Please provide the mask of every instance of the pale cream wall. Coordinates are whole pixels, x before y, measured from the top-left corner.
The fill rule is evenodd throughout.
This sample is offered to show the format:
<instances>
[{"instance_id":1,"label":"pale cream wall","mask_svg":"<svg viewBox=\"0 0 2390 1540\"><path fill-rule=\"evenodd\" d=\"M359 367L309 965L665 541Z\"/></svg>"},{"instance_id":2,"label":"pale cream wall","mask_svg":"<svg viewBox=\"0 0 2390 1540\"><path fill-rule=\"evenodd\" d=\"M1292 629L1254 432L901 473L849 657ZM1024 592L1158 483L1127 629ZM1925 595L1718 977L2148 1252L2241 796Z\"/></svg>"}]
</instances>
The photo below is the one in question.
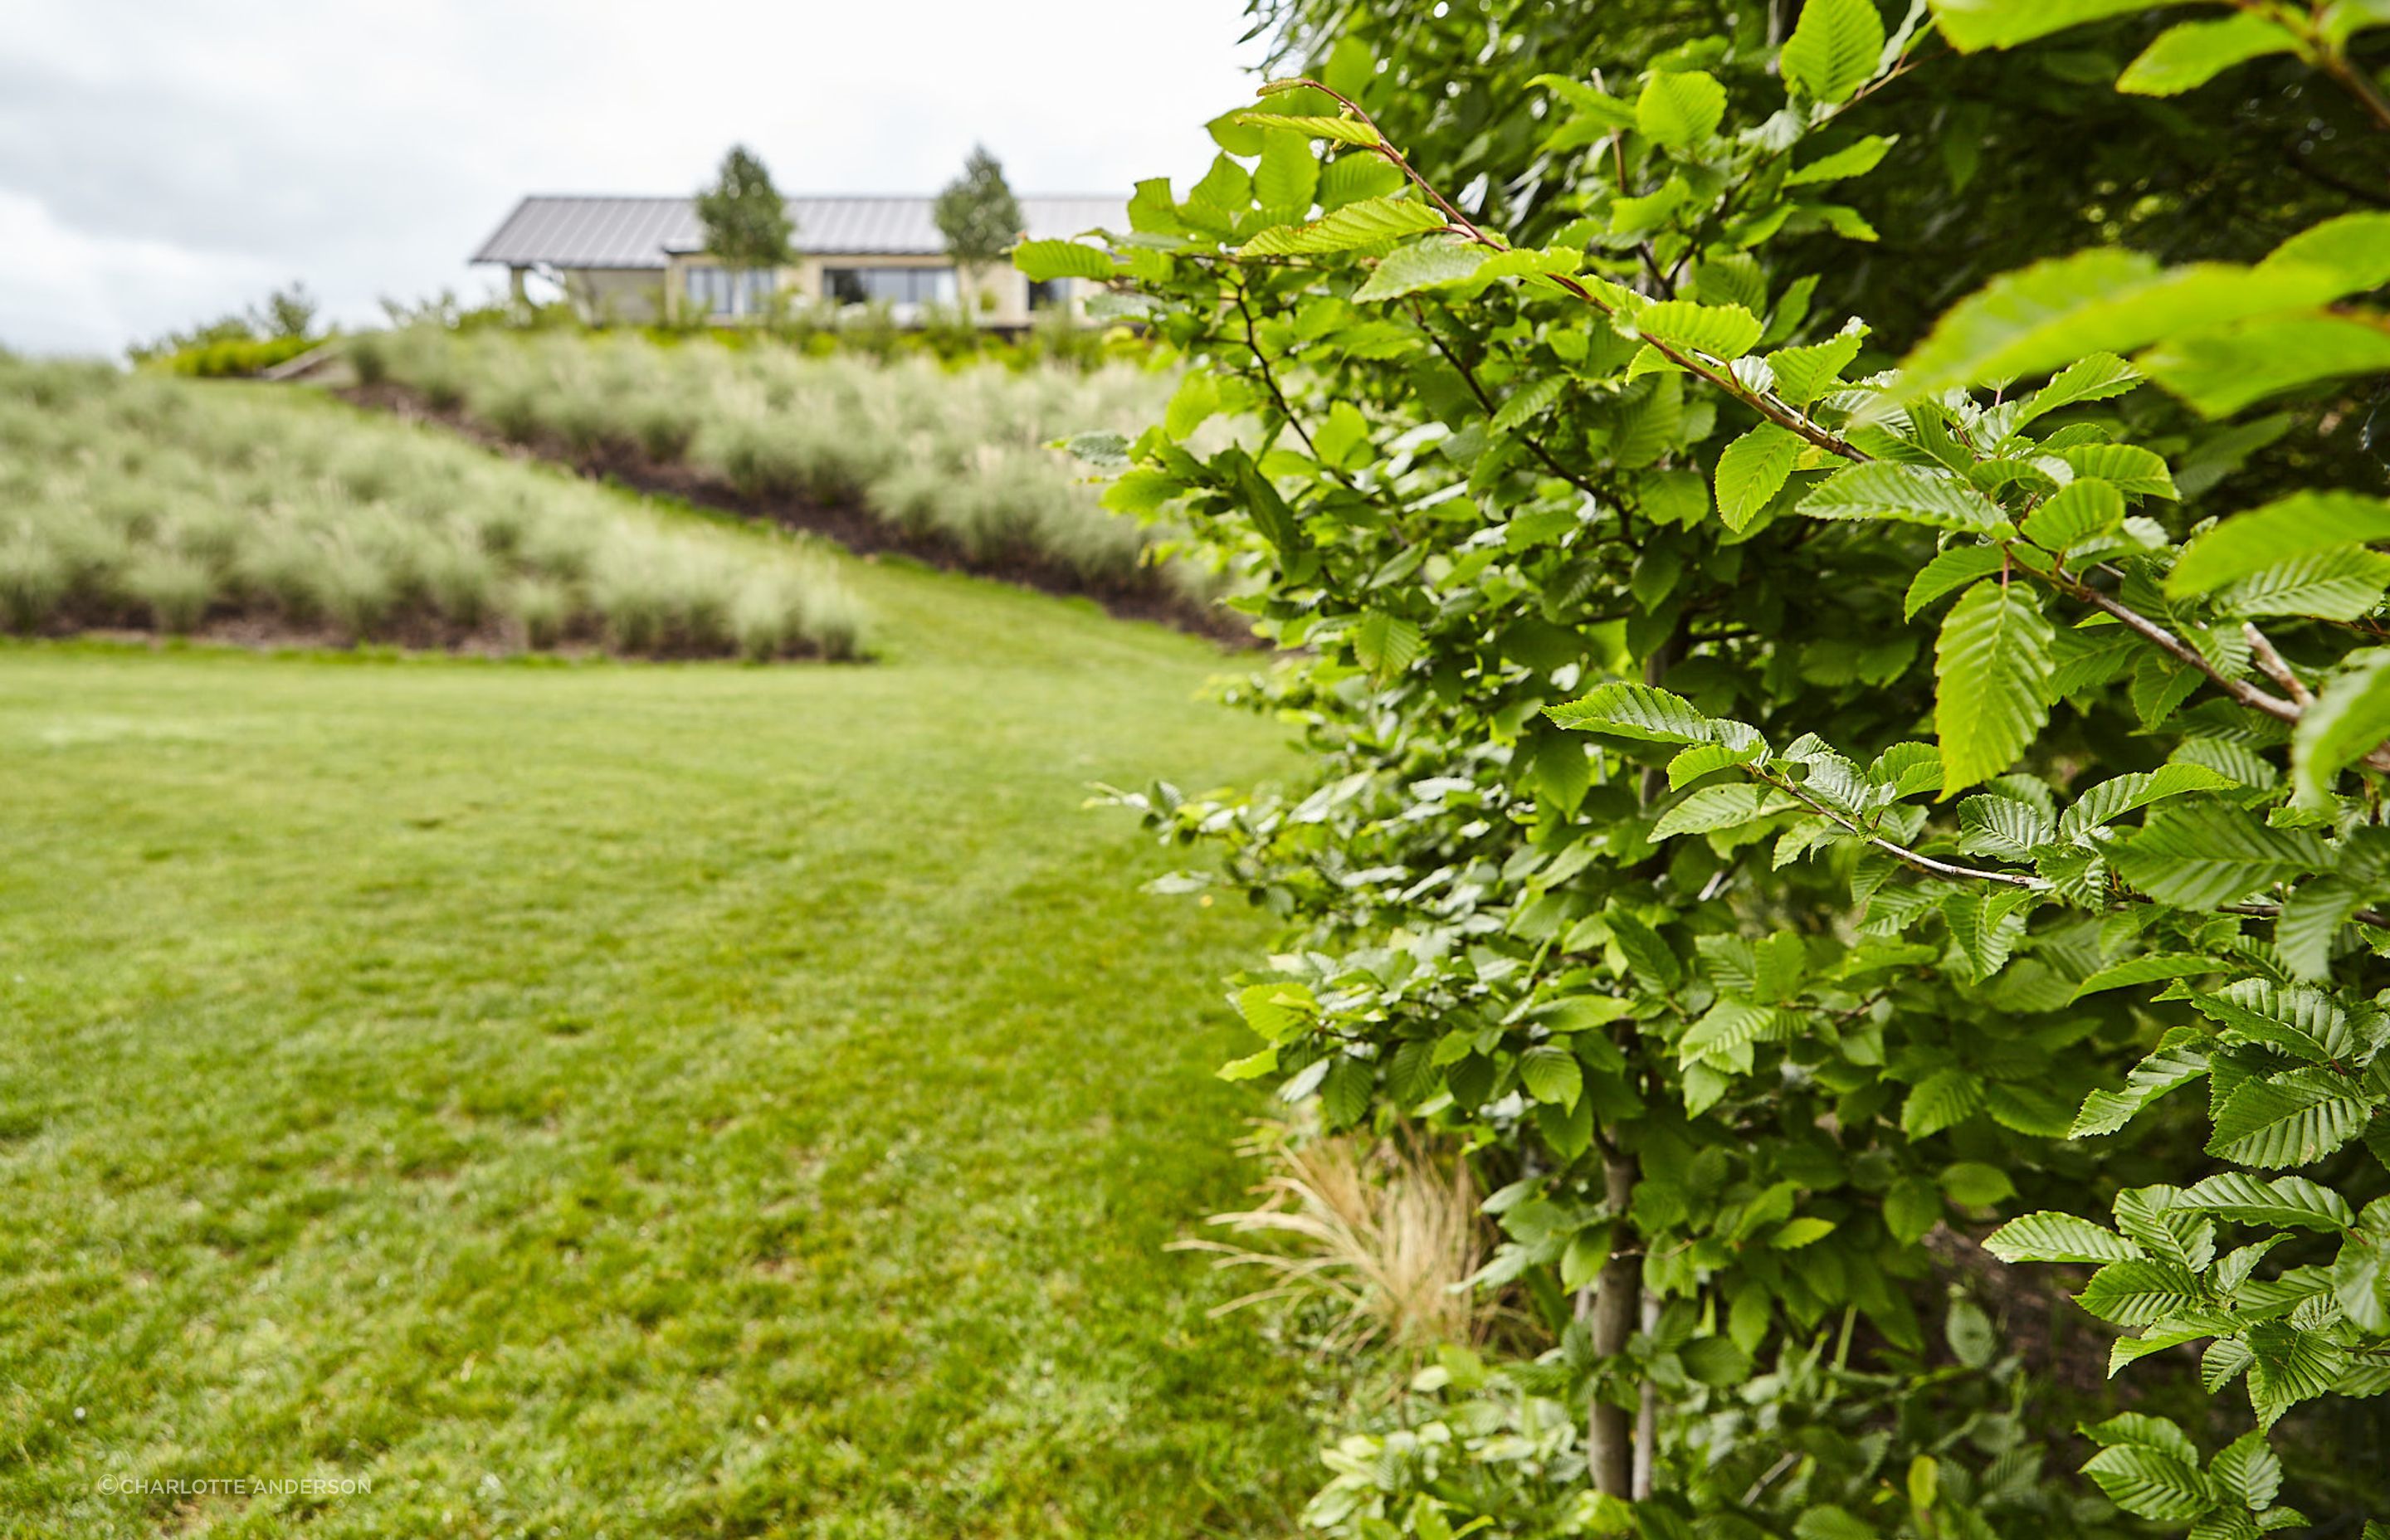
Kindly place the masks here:
<instances>
[{"instance_id":1,"label":"pale cream wall","mask_svg":"<svg viewBox=\"0 0 2390 1540\"><path fill-rule=\"evenodd\" d=\"M572 269L561 274L565 292L585 322L598 323L646 324L662 318L666 275L650 269Z\"/></svg>"},{"instance_id":2,"label":"pale cream wall","mask_svg":"<svg viewBox=\"0 0 2390 1540\"><path fill-rule=\"evenodd\" d=\"M975 291L970 275L957 271L957 289L978 325L1013 327L1025 326L1034 318L1028 305L1029 280L1009 263L996 263L979 271ZM943 255L864 255L808 254L780 271L780 287L796 302L819 302L823 297L823 269L846 267L945 268L957 265ZM689 267L713 264L703 256L676 254L670 258L666 289L673 311L677 314L686 292L684 275ZM1084 286L1074 286L1072 308L1074 314L1084 314ZM994 295L992 307L980 309L976 296L981 290Z\"/></svg>"}]
</instances>

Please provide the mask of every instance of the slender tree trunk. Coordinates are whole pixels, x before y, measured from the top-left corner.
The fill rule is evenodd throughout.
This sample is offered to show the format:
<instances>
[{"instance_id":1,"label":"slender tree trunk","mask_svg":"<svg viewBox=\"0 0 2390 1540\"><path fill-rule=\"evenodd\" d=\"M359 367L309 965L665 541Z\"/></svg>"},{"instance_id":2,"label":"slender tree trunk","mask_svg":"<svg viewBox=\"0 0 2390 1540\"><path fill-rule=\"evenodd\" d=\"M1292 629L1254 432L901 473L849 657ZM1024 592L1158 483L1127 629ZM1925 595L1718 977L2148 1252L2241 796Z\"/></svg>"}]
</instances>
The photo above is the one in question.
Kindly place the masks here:
<instances>
[{"instance_id":1,"label":"slender tree trunk","mask_svg":"<svg viewBox=\"0 0 2390 1540\"><path fill-rule=\"evenodd\" d=\"M1657 1302L1646 1302L1642 1291L1640 1250L1629 1244L1625 1218L1639 1172L1636 1160L1623 1151L1613 1151L1606 1158L1604 1171L1607 1201L1619 1219L1610 1255L1597 1281L1588 1326L1594 1354L1605 1359L1622 1353L1635 1328L1652 1325ZM1596 1399L1589 1411L1587 1446L1590 1472L1597 1491L1631 1500L1651 1495L1656 1425L1656 1394L1649 1382L1642 1384L1637 1412ZM1664 638L1645 660L1644 682L1657 686L1684 648L1680 630ZM1665 772L1649 768L1640 777L1640 800L1648 806L1666 794Z\"/></svg>"},{"instance_id":2,"label":"slender tree trunk","mask_svg":"<svg viewBox=\"0 0 2390 1540\"><path fill-rule=\"evenodd\" d=\"M1612 1252L1597 1280L1590 1314L1589 1329L1592 1351L1602 1359L1622 1354L1641 1315L1640 1262L1623 1227L1613 1231ZM1592 1402L1588 1421L1588 1463L1594 1485L1601 1493L1625 1498L1634 1495L1635 1441L1629 1411L1599 1397ZM1604 1163L1605 1186L1610 1203L1623 1216L1638 1175L1637 1166L1629 1157L1613 1154Z\"/></svg>"},{"instance_id":3,"label":"slender tree trunk","mask_svg":"<svg viewBox=\"0 0 2390 1540\"><path fill-rule=\"evenodd\" d=\"M1657 1403L1656 1387L1647 1380L1641 1386L1637 1421L1632 1476L1632 1497L1638 1502L1652 1493L1656 1447L1656 1423ZM1647 1293L1641 1300L1640 1321L1642 1329L1648 1334L1657 1327L1660 1301Z\"/></svg>"}]
</instances>

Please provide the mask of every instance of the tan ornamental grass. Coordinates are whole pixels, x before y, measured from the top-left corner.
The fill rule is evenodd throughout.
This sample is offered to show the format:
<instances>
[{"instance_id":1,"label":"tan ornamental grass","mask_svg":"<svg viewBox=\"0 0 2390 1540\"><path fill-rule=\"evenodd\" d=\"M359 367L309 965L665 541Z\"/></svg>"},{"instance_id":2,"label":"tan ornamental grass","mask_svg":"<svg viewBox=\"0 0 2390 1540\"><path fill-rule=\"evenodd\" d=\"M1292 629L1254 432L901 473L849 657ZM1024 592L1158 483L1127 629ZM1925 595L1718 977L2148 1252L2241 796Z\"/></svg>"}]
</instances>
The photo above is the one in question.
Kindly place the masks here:
<instances>
[{"instance_id":1,"label":"tan ornamental grass","mask_svg":"<svg viewBox=\"0 0 2390 1540\"><path fill-rule=\"evenodd\" d=\"M1240 1151L1266 1164L1266 1175L1253 1189L1256 1206L1208 1218L1238 1239L1189 1238L1171 1248L1216 1253L1218 1269L1256 1268L1270 1282L1213 1309L1214 1315L1268 1302L1322 1302L1336 1314L1323 1350L1355 1349L1379 1342L1418 1352L1446 1342L1482 1342L1496 1313L1467 1283L1484 1261L1488 1238L1474 1181L1458 1152L1407 1126L1389 1136L1306 1134L1287 1124L1263 1122Z\"/></svg>"}]
</instances>

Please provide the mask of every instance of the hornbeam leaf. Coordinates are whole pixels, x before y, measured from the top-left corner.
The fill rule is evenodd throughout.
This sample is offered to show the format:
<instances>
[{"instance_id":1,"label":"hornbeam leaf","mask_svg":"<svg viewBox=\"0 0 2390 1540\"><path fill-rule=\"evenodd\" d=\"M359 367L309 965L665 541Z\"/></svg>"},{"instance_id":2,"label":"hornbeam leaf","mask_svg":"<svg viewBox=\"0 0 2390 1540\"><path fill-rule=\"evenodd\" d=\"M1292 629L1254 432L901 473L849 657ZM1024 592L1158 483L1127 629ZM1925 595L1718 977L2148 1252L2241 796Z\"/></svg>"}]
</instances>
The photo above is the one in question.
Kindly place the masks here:
<instances>
[{"instance_id":1,"label":"hornbeam leaf","mask_svg":"<svg viewBox=\"0 0 2390 1540\"><path fill-rule=\"evenodd\" d=\"M1944 764L1942 800L2009 768L2048 722L2054 629L2022 585L1985 579L1968 590L1945 620L1937 641L1935 721Z\"/></svg>"},{"instance_id":2,"label":"hornbeam leaf","mask_svg":"<svg viewBox=\"0 0 2390 1540\"><path fill-rule=\"evenodd\" d=\"M1678 1045L1680 1059L1689 1060L1734 1049L1757 1042L1778 1042L1791 1039L1798 1030L1801 1019L1796 1013L1728 996L1721 998L1691 1026Z\"/></svg>"},{"instance_id":3,"label":"hornbeam leaf","mask_svg":"<svg viewBox=\"0 0 2390 1540\"><path fill-rule=\"evenodd\" d=\"M2146 1259L2114 1262L2099 1269L2076 1298L2078 1303L2094 1315L2117 1325L2148 1326L2205 1303L2204 1293L2195 1275L2180 1264Z\"/></svg>"},{"instance_id":4,"label":"hornbeam leaf","mask_svg":"<svg viewBox=\"0 0 2390 1540\"><path fill-rule=\"evenodd\" d=\"M1904 619L1913 619L1918 612L1953 590L1999 571L2008 559L1999 546L1991 545L1955 545L1938 553L1918 573L1908 588L1904 604Z\"/></svg>"},{"instance_id":5,"label":"hornbeam leaf","mask_svg":"<svg viewBox=\"0 0 2390 1540\"><path fill-rule=\"evenodd\" d=\"M1429 240L1399 248L1381 260L1368 280L1352 296L1357 302L1386 300L1469 280L1488 257L1487 249L1473 243L1455 240Z\"/></svg>"},{"instance_id":6,"label":"hornbeam leaf","mask_svg":"<svg viewBox=\"0 0 2390 1540\"><path fill-rule=\"evenodd\" d=\"M1648 77L1636 105L1637 125L1644 135L1671 149L1683 149L1713 135L1722 122L1727 101L1725 89L1714 77L1701 71L1656 72Z\"/></svg>"},{"instance_id":7,"label":"hornbeam leaf","mask_svg":"<svg viewBox=\"0 0 2390 1540\"><path fill-rule=\"evenodd\" d=\"M2252 1431L2217 1454L2210 1464L2209 1473L2228 1495L2253 1511L2271 1508L2279 1493L2283 1474L2281 1463L2268 1445L2262 1433Z\"/></svg>"},{"instance_id":8,"label":"hornbeam leaf","mask_svg":"<svg viewBox=\"0 0 2390 1540\"><path fill-rule=\"evenodd\" d=\"M1635 106L1609 96L1589 83L1549 73L1543 73L1531 78L1528 83L1550 91L1563 99L1578 112L1596 120L1602 128L1610 130L1637 128Z\"/></svg>"},{"instance_id":9,"label":"hornbeam leaf","mask_svg":"<svg viewBox=\"0 0 2390 1540\"><path fill-rule=\"evenodd\" d=\"M1602 686L1577 700L1548 709L1546 715L1561 727L1650 741L1683 744L1711 742L1718 739L1720 724L1698 712L1686 699L1662 688L1636 684L1618 683Z\"/></svg>"},{"instance_id":10,"label":"hornbeam leaf","mask_svg":"<svg viewBox=\"0 0 2390 1540\"><path fill-rule=\"evenodd\" d=\"M2326 876L2301 884L2283 905L2276 919L2275 947L2295 978L2319 982L2328 976L2332 948L2341 930L2370 898L2365 889L2340 877Z\"/></svg>"},{"instance_id":11,"label":"hornbeam leaf","mask_svg":"<svg viewBox=\"0 0 2390 1540\"><path fill-rule=\"evenodd\" d=\"M1789 404L1805 409L1836 382L1841 371L1856 358L1868 333L1864 327L1853 325L1828 340L1811 345L1780 349L1765 356L1779 396Z\"/></svg>"},{"instance_id":12,"label":"hornbeam leaf","mask_svg":"<svg viewBox=\"0 0 2390 1540\"><path fill-rule=\"evenodd\" d=\"M1497 434L1510 432L1547 412L1568 389L1572 378L1563 374L1546 377L1523 386L1504 402L1490 421L1489 428Z\"/></svg>"},{"instance_id":13,"label":"hornbeam leaf","mask_svg":"<svg viewBox=\"0 0 2390 1540\"><path fill-rule=\"evenodd\" d=\"M2307 553L2269 566L2218 591L2215 603L2227 614L2243 616L2295 616L2347 623L2373 611L2390 583L2390 556L2361 549L2345 548Z\"/></svg>"},{"instance_id":14,"label":"hornbeam leaf","mask_svg":"<svg viewBox=\"0 0 2390 1540\"><path fill-rule=\"evenodd\" d=\"M2208 1052L2187 1043L2163 1047L2145 1058L2128 1075L2126 1087L2122 1093L2095 1089L2087 1096L2068 1136L2075 1138L2111 1134L2122 1128L2146 1106L2176 1088L2212 1072Z\"/></svg>"},{"instance_id":15,"label":"hornbeam leaf","mask_svg":"<svg viewBox=\"0 0 2390 1540\"><path fill-rule=\"evenodd\" d=\"M1792 171L1786 176L1784 184L1787 187L1845 179L1866 173L1881 162L1895 140L1882 135L1869 135L1844 148Z\"/></svg>"},{"instance_id":16,"label":"hornbeam leaf","mask_svg":"<svg viewBox=\"0 0 2390 1540\"><path fill-rule=\"evenodd\" d=\"M2095 477L2082 475L2033 509L2021 523L2023 536L2048 551L2062 552L2088 537L2108 531L2123 521L2126 511L2122 494L2113 483Z\"/></svg>"},{"instance_id":17,"label":"hornbeam leaf","mask_svg":"<svg viewBox=\"0 0 2390 1540\"><path fill-rule=\"evenodd\" d=\"M2137 772L2111 778L2088 789L2066 811L2060 820L2059 832L2068 840L2079 840L2127 813L2175 796L2194 791L2218 789L2235 784L2227 777L2204 765L2180 764L2163 766L2155 772Z\"/></svg>"},{"instance_id":18,"label":"hornbeam leaf","mask_svg":"<svg viewBox=\"0 0 2390 1540\"><path fill-rule=\"evenodd\" d=\"M2356 1218L2346 1200L2338 1193L2301 1176L2284 1175L2268 1181L2247 1172L2224 1172L2203 1180L2182 1192L2177 1206L2194 1207L2222 1218L2246 1224L2337 1232L2354 1228Z\"/></svg>"},{"instance_id":19,"label":"hornbeam leaf","mask_svg":"<svg viewBox=\"0 0 2390 1540\"><path fill-rule=\"evenodd\" d=\"M2126 70L2114 85L2122 93L2164 96L2177 95L2205 83L2225 70L2255 58L2295 50L2298 42L2287 29L2255 13L2243 13L2219 20L2179 23L2159 35Z\"/></svg>"},{"instance_id":20,"label":"hornbeam leaf","mask_svg":"<svg viewBox=\"0 0 2390 1540\"><path fill-rule=\"evenodd\" d=\"M1985 1097L1984 1082L1968 1071L1952 1068L1938 1071L1916 1085L1904 1104L1901 1121L1903 1131L1910 1139L1920 1139L1962 1122L1983 1107Z\"/></svg>"},{"instance_id":21,"label":"hornbeam leaf","mask_svg":"<svg viewBox=\"0 0 2390 1540\"><path fill-rule=\"evenodd\" d=\"M1721 520L1729 531L1741 533L1782 489L1805 443L1797 434L1774 423L1762 423L1733 442L1720 455L1715 478L1715 494ZM1993 555L1995 567L1998 557L1990 547L1981 547Z\"/></svg>"},{"instance_id":22,"label":"hornbeam leaf","mask_svg":"<svg viewBox=\"0 0 2390 1540\"><path fill-rule=\"evenodd\" d=\"M1374 246L1445 225L1444 215L1419 199L1395 195L1371 198L1347 204L1309 224L1280 226L1261 232L1240 248L1238 255L1283 255L1331 253Z\"/></svg>"},{"instance_id":23,"label":"hornbeam leaf","mask_svg":"<svg viewBox=\"0 0 2390 1540\"><path fill-rule=\"evenodd\" d=\"M2024 1215L2006 1223L1984 1239L1984 1247L2007 1264L2021 1262L2104 1264L2141 1258L2140 1248L2130 1239L2091 1221L2063 1213L2047 1211Z\"/></svg>"},{"instance_id":24,"label":"hornbeam leaf","mask_svg":"<svg viewBox=\"0 0 2390 1540\"><path fill-rule=\"evenodd\" d=\"M1698 789L1663 814L1647 836L1655 843L1678 835L1735 828L1782 809L1772 789L1752 782L1731 782Z\"/></svg>"},{"instance_id":25,"label":"hornbeam leaf","mask_svg":"<svg viewBox=\"0 0 2390 1540\"><path fill-rule=\"evenodd\" d=\"M1934 397L1945 391L2050 370L2094 352L2121 353L2168 338L2211 332L2245 318L2299 310L2337 297L2340 276L2319 267L2287 265L2271 271L2213 263L2163 270L2146 256L2111 249L2095 249L2049 260L1998 276L1948 310L1903 363L1894 393L1904 401ZM2151 358L2140 364L2153 377L2161 373Z\"/></svg>"},{"instance_id":26,"label":"hornbeam leaf","mask_svg":"<svg viewBox=\"0 0 2390 1540\"><path fill-rule=\"evenodd\" d=\"M2345 293L2368 291L2390 281L2390 212L2362 212L2339 216L2310 226L2286 239L2264 259L2260 266L2298 265L2327 267L2340 273Z\"/></svg>"},{"instance_id":27,"label":"hornbeam leaf","mask_svg":"<svg viewBox=\"0 0 2390 1540\"><path fill-rule=\"evenodd\" d=\"M1780 71L1789 83L1820 102L1842 103L1875 73L1886 41L1882 21L1873 0L1805 0L1797 25L1780 54Z\"/></svg>"},{"instance_id":28,"label":"hornbeam leaf","mask_svg":"<svg viewBox=\"0 0 2390 1540\"><path fill-rule=\"evenodd\" d=\"M2214 1484L2191 1464L2146 1447L2122 1445L2101 1450L2081 1468L2118 1507L2141 1518L2179 1523L2203 1517L2217 1502Z\"/></svg>"},{"instance_id":29,"label":"hornbeam leaf","mask_svg":"<svg viewBox=\"0 0 2390 1540\"><path fill-rule=\"evenodd\" d=\"M1954 47L1962 52L2011 47L2084 22L2150 8L2147 0L1930 0L1936 24Z\"/></svg>"},{"instance_id":30,"label":"hornbeam leaf","mask_svg":"<svg viewBox=\"0 0 2390 1540\"><path fill-rule=\"evenodd\" d=\"M2369 648L2348 656L2343 671L2326 685L2317 701L2301 716L2294 734L2293 755L2295 783L2311 797L2326 793L2344 767L2366 756L2390 737L2390 648Z\"/></svg>"},{"instance_id":31,"label":"hornbeam leaf","mask_svg":"<svg viewBox=\"0 0 2390 1540\"><path fill-rule=\"evenodd\" d=\"M1306 140L1293 134L1273 132L1266 134L1259 162L1253 173L1254 196L1264 208L1287 210L1300 214L1311 208L1317 186L1320 166Z\"/></svg>"},{"instance_id":32,"label":"hornbeam leaf","mask_svg":"<svg viewBox=\"0 0 2390 1540\"><path fill-rule=\"evenodd\" d=\"M2013 426L2019 429L2047 414L2087 401L2107 399L2128 392L2139 385L2142 376L2132 365L2114 353L2095 353L2081 358L2053 377L2048 384L2023 404Z\"/></svg>"},{"instance_id":33,"label":"hornbeam leaf","mask_svg":"<svg viewBox=\"0 0 2390 1540\"><path fill-rule=\"evenodd\" d=\"M2192 541L2167 576L2165 586L2169 597L2186 597L2208 592L2303 555L2390 541L2390 501L2342 491L2305 491L2225 520Z\"/></svg>"},{"instance_id":34,"label":"hornbeam leaf","mask_svg":"<svg viewBox=\"0 0 2390 1540\"><path fill-rule=\"evenodd\" d=\"M1575 1057L1567 1047L1553 1044L1542 1044L1528 1048L1521 1055L1519 1065L1521 1079L1535 1100L1574 1108L1583 1089L1583 1072Z\"/></svg>"},{"instance_id":35,"label":"hornbeam leaf","mask_svg":"<svg viewBox=\"0 0 2390 1540\"><path fill-rule=\"evenodd\" d=\"M1013 247L1011 254L1015 267L1034 281L1048 281L1061 277L1111 278L1115 271L1110 255L1099 249L1073 240L1055 238L1022 242Z\"/></svg>"},{"instance_id":36,"label":"hornbeam leaf","mask_svg":"<svg viewBox=\"0 0 2390 1540\"><path fill-rule=\"evenodd\" d=\"M2301 1165L2319 1160L2355 1136L2370 1116L2371 1106L2353 1083L2329 1068L2296 1070L2269 1080L2250 1080L2234 1090L2216 1110L2213 1135L2206 1152L2235 1163L2265 1170Z\"/></svg>"},{"instance_id":37,"label":"hornbeam leaf","mask_svg":"<svg viewBox=\"0 0 2390 1540\"><path fill-rule=\"evenodd\" d=\"M1729 360L1742 356L1759 338L1763 325L1751 312L1740 304L1706 305L1688 301L1666 301L1648 305L1630 317L1635 333L1651 340Z\"/></svg>"},{"instance_id":38,"label":"hornbeam leaf","mask_svg":"<svg viewBox=\"0 0 2390 1540\"><path fill-rule=\"evenodd\" d=\"M1941 468L1885 462L1856 465L1829 478L1803 499L1798 510L1812 517L1840 519L1888 519L1979 533L1997 532L2006 523L1999 507L1962 480Z\"/></svg>"},{"instance_id":39,"label":"hornbeam leaf","mask_svg":"<svg viewBox=\"0 0 2390 1540\"><path fill-rule=\"evenodd\" d=\"M2152 814L2141 832L2114 848L2109 857L2120 876L2152 898L2186 908L2211 909L2290 878L2322 869L2332 863L2322 842L2309 830L2269 828L2250 814L2220 802L2206 801L2184 806L2165 807Z\"/></svg>"},{"instance_id":40,"label":"hornbeam leaf","mask_svg":"<svg viewBox=\"0 0 2390 1540\"><path fill-rule=\"evenodd\" d=\"M2206 417L2226 417L2267 397L2328 379L2390 371L2390 327L2378 316L2333 313L2259 317L2226 327L2173 337L2139 354L2136 360L2149 376Z\"/></svg>"},{"instance_id":41,"label":"hornbeam leaf","mask_svg":"<svg viewBox=\"0 0 2390 1540\"><path fill-rule=\"evenodd\" d=\"M2159 953L2140 956L2092 973L2075 988L2069 1001L2111 989L2221 971L2229 966L2219 960L2197 955Z\"/></svg>"},{"instance_id":42,"label":"hornbeam leaf","mask_svg":"<svg viewBox=\"0 0 2390 1540\"><path fill-rule=\"evenodd\" d=\"M1374 147L1382 143L1381 136L1367 124L1352 118L1340 116L1290 115L1248 111L1234 114L1234 122L1244 125L1267 130L1287 130L1311 139L1324 139L1346 145Z\"/></svg>"}]
</instances>

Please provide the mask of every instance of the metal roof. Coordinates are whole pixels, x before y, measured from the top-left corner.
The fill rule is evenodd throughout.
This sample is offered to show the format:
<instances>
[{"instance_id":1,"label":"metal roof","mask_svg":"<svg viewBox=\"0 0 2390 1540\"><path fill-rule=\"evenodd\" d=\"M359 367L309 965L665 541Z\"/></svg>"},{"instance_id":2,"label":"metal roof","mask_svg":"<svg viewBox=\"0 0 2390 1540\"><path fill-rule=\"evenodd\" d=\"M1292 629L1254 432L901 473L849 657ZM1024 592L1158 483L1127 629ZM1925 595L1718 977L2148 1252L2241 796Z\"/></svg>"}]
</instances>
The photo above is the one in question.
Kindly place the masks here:
<instances>
[{"instance_id":1,"label":"metal roof","mask_svg":"<svg viewBox=\"0 0 2390 1540\"><path fill-rule=\"evenodd\" d=\"M704 238L690 197L604 197L533 196L525 198L473 256L471 262L559 268L665 268L669 254L701 251ZM791 246L803 255L943 255L946 245L934 222L932 198L901 196L796 196L785 199L795 226ZM1017 199L1032 239L1070 236L1098 225L1124 226L1126 200L1115 196L1027 196Z\"/></svg>"}]
</instances>

